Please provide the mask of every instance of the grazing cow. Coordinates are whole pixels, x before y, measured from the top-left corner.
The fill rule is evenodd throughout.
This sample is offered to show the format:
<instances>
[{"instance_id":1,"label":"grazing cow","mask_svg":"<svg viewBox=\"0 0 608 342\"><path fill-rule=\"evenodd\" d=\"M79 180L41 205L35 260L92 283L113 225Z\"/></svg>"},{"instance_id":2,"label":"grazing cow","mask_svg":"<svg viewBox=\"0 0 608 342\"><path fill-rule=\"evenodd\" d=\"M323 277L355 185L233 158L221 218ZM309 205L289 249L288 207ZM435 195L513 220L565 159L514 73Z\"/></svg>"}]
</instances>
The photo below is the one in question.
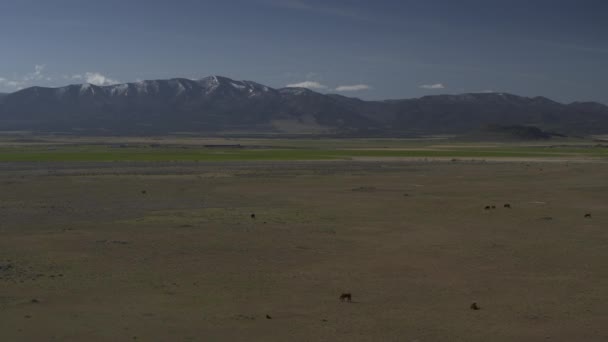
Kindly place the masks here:
<instances>
[{"instance_id":1,"label":"grazing cow","mask_svg":"<svg viewBox=\"0 0 608 342\"><path fill-rule=\"evenodd\" d=\"M504 204L504 208L511 208L511 205L509 204Z\"/></svg>"},{"instance_id":2,"label":"grazing cow","mask_svg":"<svg viewBox=\"0 0 608 342\"><path fill-rule=\"evenodd\" d=\"M480 308L476 302L474 302L470 305L470 309L473 310L480 310Z\"/></svg>"},{"instance_id":3,"label":"grazing cow","mask_svg":"<svg viewBox=\"0 0 608 342\"><path fill-rule=\"evenodd\" d=\"M342 293L339 298L341 302L352 302L352 294L350 293Z\"/></svg>"},{"instance_id":4,"label":"grazing cow","mask_svg":"<svg viewBox=\"0 0 608 342\"><path fill-rule=\"evenodd\" d=\"M589 213L587 213L587 215L586 213L584 217L587 218L591 218L591 214Z\"/></svg>"},{"instance_id":5,"label":"grazing cow","mask_svg":"<svg viewBox=\"0 0 608 342\"><path fill-rule=\"evenodd\" d=\"M485 206L485 210L489 210L492 208L489 206Z\"/></svg>"},{"instance_id":6,"label":"grazing cow","mask_svg":"<svg viewBox=\"0 0 608 342\"><path fill-rule=\"evenodd\" d=\"M250 217L252 218L250 219L255 219L256 217L256 216L253 212Z\"/></svg>"},{"instance_id":7,"label":"grazing cow","mask_svg":"<svg viewBox=\"0 0 608 342\"><path fill-rule=\"evenodd\" d=\"M272 317L270 315L266 314L266 319L272 319Z\"/></svg>"}]
</instances>

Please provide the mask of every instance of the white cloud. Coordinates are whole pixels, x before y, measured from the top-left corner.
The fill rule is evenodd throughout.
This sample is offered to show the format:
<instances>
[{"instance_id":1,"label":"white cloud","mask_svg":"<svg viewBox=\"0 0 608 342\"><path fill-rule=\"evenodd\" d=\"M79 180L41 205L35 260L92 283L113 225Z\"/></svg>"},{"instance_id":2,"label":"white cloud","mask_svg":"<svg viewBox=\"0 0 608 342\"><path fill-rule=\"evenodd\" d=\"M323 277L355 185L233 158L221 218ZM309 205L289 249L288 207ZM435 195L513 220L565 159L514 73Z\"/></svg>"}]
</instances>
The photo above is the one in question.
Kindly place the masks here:
<instances>
[{"instance_id":1,"label":"white cloud","mask_svg":"<svg viewBox=\"0 0 608 342\"><path fill-rule=\"evenodd\" d=\"M26 74L23 78L23 81L26 82L41 80L45 78L46 78L43 72L46 66L44 65L35 65L34 68L34 72Z\"/></svg>"},{"instance_id":2,"label":"white cloud","mask_svg":"<svg viewBox=\"0 0 608 342\"><path fill-rule=\"evenodd\" d=\"M5 78L0 78L0 87L4 87L11 88L18 90L22 89L24 85L24 83L19 81L10 80Z\"/></svg>"},{"instance_id":3,"label":"white cloud","mask_svg":"<svg viewBox=\"0 0 608 342\"><path fill-rule=\"evenodd\" d=\"M15 76L15 78L11 79L0 77L0 87L18 90L34 85L45 85L52 84L54 78L45 74L46 65L42 64L36 64L33 71L21 76ZM65 75L58 75L57 77L67 80L79 81L101 86L119 83L119 81L105 76L98 72L88 72L83 74Z\"/></svg>"},{"instance_id":4,"label":"white cloud","mask_svg":"<svg viewBox=\"0 0 608 342\"><path fill-rule=\"evenodd\" d=\"M111 85L115 84L120 83L119 81L109 78L97 72L86 72L83 78L81 75L74 75L73 78L77 76L81 76L80 77L85 79L86 83L87 83L99 86Z\"/></svg>"},{"instance_id":5,"label":"white cloud","mask_svg":"<svg viewBox=\"0 0 608 342\"><path fill-rule=\"evenodd\" d=\"M0 78L0 87L4 87L17 89L18 90L23 88L24 83L20 81L11 80L1 77Z\"/></svg>"},{"instance_id":6,"label":"white cloud","mask_svg":"<svg viewBox=\"0 0 608 342\"><path fill-rule=\"evenodd\" d=\"M439 89L444 89L445 87L442 83L439 83L435 84L423 85L419 86L419 88L426 89L436 90Z\"/></svg>"},{"instance_id":7,"label":"white cloud","mask_svg":"<svg viewBox=\"0 0 608 342\"><path fill-rule=\"evenodd\" d=\"M63 75L64 79L73 81L78 82L82 82L100 86L111 85L115 84L120 83L120 81L110 78L98 72L87 72L83 74Z\"/></svg>"},{"instance_id":8,"label":"white cloud","mask_svg":"<svg viewBox=\"0 0 608 342\"><path fill-rule=\"evenodd\" d=\"M372 88L368 85L364 84L358 84L356 85L346 85L338 86L335 90L340 92L344 92L357 91L368 90Z\"/></svg>"},{"instance_id":9,"label":"white cloud","mask_svg":"<svg viewBox=\"0 0 608 342\"><path fill-rule=\"evenodd\" d=\"M327 89L328 87L318 82L312 81L306 81L302 82L293 84L289 84L285 87L298 88L319 89Z\"/></svg>"},{"instance_id":10,"label":"white cloud","mask_svg":"<svg viewBox=\"0 0 608 342\"><path fill-rule=\"evenodd\" d=\"M44 74L45 65L40 65L36 64L38 65L34 65L34 71L26 74L16 79L8 79L0 76L0 86L4 87L11 88L18 90L22 89L27 86L29 86L31 82L37 81L48 82L52 81L52 78Z\"/></svg>"}]
</instances>

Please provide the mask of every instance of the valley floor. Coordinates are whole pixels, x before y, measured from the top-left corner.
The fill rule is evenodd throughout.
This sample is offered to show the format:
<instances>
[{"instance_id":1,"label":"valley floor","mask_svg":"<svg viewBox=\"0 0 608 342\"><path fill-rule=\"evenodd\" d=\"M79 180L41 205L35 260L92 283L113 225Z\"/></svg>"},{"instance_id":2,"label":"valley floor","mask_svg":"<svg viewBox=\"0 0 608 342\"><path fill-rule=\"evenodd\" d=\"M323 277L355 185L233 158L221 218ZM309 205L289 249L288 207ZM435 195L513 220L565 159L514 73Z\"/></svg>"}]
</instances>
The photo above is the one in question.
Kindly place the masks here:
<instances>
[{"instance_id":1,"label":"valley floor","mask_svg":"<svg viewBox=\"0 0 608 342\"><path fill-rule=\"evenodd\" d=\"M119 163L49 162L0 164L0 341L504 341L608 341L606 302L608 295L608 163L528 162L402 161L377 160L373 162L342 161L312 162L181 162ZM339 302L339 295L352 292L353 303ZM482 308L476 311L468 308L474 301Z\"/></svg>"}]
</instances>

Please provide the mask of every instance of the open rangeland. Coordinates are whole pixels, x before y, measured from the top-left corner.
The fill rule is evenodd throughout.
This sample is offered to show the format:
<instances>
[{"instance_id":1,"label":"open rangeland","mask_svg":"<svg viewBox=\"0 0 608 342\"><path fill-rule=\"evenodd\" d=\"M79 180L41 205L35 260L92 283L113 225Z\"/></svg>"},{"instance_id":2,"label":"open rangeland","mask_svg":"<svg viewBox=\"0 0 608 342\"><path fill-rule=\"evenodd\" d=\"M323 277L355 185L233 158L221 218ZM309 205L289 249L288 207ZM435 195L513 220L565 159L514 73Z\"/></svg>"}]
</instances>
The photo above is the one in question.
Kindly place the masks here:
<instances>
[{"instance_id":1,"label":"open rangeland","mask_svg":"<svg viewBox=\"0 0 608 342\"><path fill-rule=\"evenodd\" d=\"M600 160L542 162L542 158L493 160L385 160L373 154L371 160L263 161L189 161L145 160L116 162L68 158L15 161L0 150L0 239L0 341L521 341L608 341L608 177L608 165Z\"/></svg>"}]
</instances>

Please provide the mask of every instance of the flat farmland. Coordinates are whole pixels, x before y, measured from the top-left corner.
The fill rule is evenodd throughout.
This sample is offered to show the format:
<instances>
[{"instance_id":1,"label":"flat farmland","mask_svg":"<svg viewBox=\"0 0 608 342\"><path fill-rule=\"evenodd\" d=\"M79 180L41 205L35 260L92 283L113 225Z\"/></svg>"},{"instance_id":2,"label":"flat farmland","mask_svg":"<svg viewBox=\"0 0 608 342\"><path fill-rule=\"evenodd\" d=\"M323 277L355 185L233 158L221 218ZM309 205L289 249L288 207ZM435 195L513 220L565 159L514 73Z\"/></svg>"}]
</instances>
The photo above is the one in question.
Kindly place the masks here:
<instances>
[{"instance_id":1,"label":"flat farmland","mask_svg":"<svg viewBox=\"0 0 608 342\"><path fill-rule=\"evenodd\" d=\"M545 161L557 160L562 161L587 160L604 161L608 160L608 145L599 143L572 141L568 140L564 143L478 143L467 142L463 143L429 139L229 139L203 139L167 138L163 139L141 138L95 138L84 139L51 137L43 139L8 139L0 135L0 162L225 162L248 161L303 161L326 160L343 161L381 159L391 158L395 160L446 159L499 159L526 159L541 158Z\"/></svg>"},{"instance_id":2,"label":"flat farmland","mask_svg":"<svg viewBox=\"0 0 608 342\"><path fill-rule=\"evenodd\" d=\"M603 341L608 339L606 301L608 294L608 165L598 151L565 146L557 160L543 161L547 156L527 154L546 147L507 147L523 160L478 159L447 154L435 159L427 153L412 159L391 159L386 146L381 155L368 155L360 145L355 151L373 159L365 161L342 154L353 146L343 146L339 153L334 149L320 151L332 155L331 160L268 159L245 158L201 160L66 158L9 158L6 150L0 151L0 341L288 341ZM56 146L9 146L2 149L30 149L49 154L81 149L105 150L134 155L144 148ZM341 293L352 293L353 303L339 302ZM235 152L224 153L255 153L259 150L240 149ZM295 151L317 151L309 146ZM475 301L481 310L468 308Z\"/></svg>"}]
</instances>

